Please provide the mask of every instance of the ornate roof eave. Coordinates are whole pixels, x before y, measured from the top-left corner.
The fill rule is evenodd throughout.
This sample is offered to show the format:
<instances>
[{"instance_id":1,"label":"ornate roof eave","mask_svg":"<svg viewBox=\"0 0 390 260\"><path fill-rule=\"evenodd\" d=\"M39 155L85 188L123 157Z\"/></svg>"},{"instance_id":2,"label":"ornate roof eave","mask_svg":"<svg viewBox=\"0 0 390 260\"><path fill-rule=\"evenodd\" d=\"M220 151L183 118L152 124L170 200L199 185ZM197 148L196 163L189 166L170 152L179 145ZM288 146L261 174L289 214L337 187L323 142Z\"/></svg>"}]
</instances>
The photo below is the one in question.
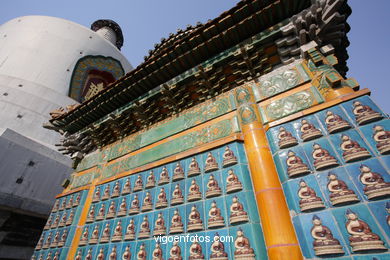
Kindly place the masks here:
<instances>
[{"instance_id":1,"label":"ornate roof eave","mask_svg":"<svg viewBox=\"0 0 390 260\"><path fill-rule=\"evenodd\" d=\"M236 6L220 15L219 17L197 28L174 44L166 47L165 49L138 66L138 67L99 93L93 98L81 104L77 109L71 110L51 120L50 123L56 127L63 128L68 124L84 116L90 111L98 112L93 115L89 113L87 121L90 123L99 119L101 114L108 114L120 106L125 104L133 100L154 88L215 55L222 51L227 49L256 34L297 13L310 5L310 0L299 1L287 0L270 0L266 1L254 0L240 1ZM84 123L79 125L79 129L86 126ZM116 106L112 106L111 101L115 101Z\"/></svg>"}]
</instances>

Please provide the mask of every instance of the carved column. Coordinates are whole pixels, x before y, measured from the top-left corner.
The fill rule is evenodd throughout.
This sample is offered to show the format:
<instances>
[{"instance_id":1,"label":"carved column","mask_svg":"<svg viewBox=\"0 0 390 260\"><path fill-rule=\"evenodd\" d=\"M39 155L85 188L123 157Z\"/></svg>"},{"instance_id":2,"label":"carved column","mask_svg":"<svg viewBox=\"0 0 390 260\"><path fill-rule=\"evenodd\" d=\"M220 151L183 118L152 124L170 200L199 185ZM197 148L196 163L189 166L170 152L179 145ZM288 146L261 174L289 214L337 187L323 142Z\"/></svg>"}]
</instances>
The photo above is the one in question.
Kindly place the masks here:
<instances>
[{"instance_id":1,"label":"carved column","mask_svg":"<svg viewBox=\"0 0 390 260\"><path fill-rule=\"evenodd\" d=\"M268 144L265 133L255 101L252 90L248 85L243 87L238 87L235 91L235 97L237 105L237 111L244 137L244 145L247 153L251 175L263 229L269 259L288 259L292 260L299 259L303 259L298 243L284 195L277 173Z\"/></svg>"}]
</instances>

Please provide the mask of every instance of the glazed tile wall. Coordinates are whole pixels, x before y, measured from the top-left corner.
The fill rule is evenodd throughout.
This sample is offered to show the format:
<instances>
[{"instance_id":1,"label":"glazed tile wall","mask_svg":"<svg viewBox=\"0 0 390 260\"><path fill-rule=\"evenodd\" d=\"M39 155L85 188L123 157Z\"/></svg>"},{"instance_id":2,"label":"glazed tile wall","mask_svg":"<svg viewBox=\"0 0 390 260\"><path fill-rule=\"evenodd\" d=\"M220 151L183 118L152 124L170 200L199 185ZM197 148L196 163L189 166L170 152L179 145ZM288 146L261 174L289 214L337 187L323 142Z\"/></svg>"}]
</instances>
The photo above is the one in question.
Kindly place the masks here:
<instances>
[{"instance_id":1,"label":"glazed tile wall","mask_svg":"<svg viewBox=\"0 0 390 260\"><path fill-rule=\"evenodd\" d=\"M60 260L65 260L67 257L68 251L74 236L75 230L87 196L88 191L84 190L57 199L39 240L38 244L33 254L32 259L52 259L55 257Z\"/></svg>"},{"instance_id":2,"label":"glazed tile wall","mask_svg":"<svg viewBox=\"0 0 390 260\"><path fill-rule=\"evenodd\" d=\"M292 219L304 257L311 259L319 257L314 248L314 239L311 234L313 226L312 219L319 218L324 226L330 230L334 238L340 242L339 253L321 255L321 258L332 259L390 259L389 247L390 229L390 154L390 121L387 115L380 110L368 96L363 96L294 121L272 128L266 133L290 211ZM368 224L373 233L377 235L382 242L383 249L359 251L353 248L349 240L350 236L346 227L347 220L346 214L349 209L358 216L358 218ZM328 188L329 178L329 173L333 173L346 184L349 198L343 201L333 196ZM380 174L383 180L378 186L373 195L366 186L361 182L362 166L366 166L374 173ZM325 168L312 156L315 143L319 145L329 153L328 158L334 158L324 163L329 165ZM356 117L353 111L355 101L371 108L371 112L366 116L366 120ZM297 195L303 180L312 189L311 198L315 198L309 203ZM342 137L346 142L346 135L360 146L351 153L344 151L341 146L343 142ZM345 121L339 121L331 127L326 122L328 110L341 117ZM311 135L303 135L301 130L302 120L307 120L316 130L311 131ZM374 140L375 128L382 126L381 145ZM291 134L290 138L279 138L281 127ZM300 167L296 167L295 161L292 152L301 159ZM290 167L286 164L290 154L292 162ZM335 128L339 128L339 132L331 133ZM279 148L284 145L291 147Z\"/></svg>"},{"instance_id":3,"label":"glazed tile wall","mask_svg":"<svg viewBox=\"0 0 390 260\"><path fill-rule=\"evenodd\" d=\"M88 212L94 211L93 217L88 219L82 231L88 238L84 244L80 243L76 253L85 258L89 253L94 260L102 250L106 260L114 250L117 254L117 259L121 259L128 246L134 260L140 250L141 244L145 249L148 259L152 259L152 254L156 246L156 242L153 235L155 230L158 213L162 214L165 224L166 236L170 235L171 225L171 220L177 210L182 220L184 230L175 235L203 236L207 235L212 239L217 233L221 236L232 236L234 240L224 243L224 249L229 259L233 259L235 249L234 244L237 237L237 232L241 229L248 240L257 259L267 259L267 255L251 180L243 145L237 141L227 145L238 161L231 165L223 166L223 155L227 146L219 147L151 170L132 175L107 183L95 186L93 202ZM230 206L237 197L249 219L232 223ZM223 221L218 227L209 226L209 212L214 201L220 210ZM194 225L189 225L189 216L194 205L198 211L202 222L202 227L197 231L191 231ZM243 186L239 189L227 191L227 179L229 171L233 171ZM221 194L211 197L207 196L207 185L212 174L221 189ZM195 179L201 193L199 198L192 200L189 195L190 186ZM173 192L178 184L184 197L183 203L173 205ZM211 255L210 249L212 241L200 241L204 259L210 259ZM181 241L179 245L183 259L189 259L189 249L192 243ZM166 194L168 206L157 208L158 195L163 187ZM206 169L206 162L210 152L219 167L207 173ZM201 171L199 175L193 176L188 176L191 162L195 158ZM173 181L173 175L178 162L186 175L184 179ZM141 224L147 216L151 234L142 239ZM169 251L172 247L172 243L160 243L164 259L169 259ZM128 225L134 220L135 234L134 239L125 239ZM146 211L144 207L144 199L148 192L152 197L152 208ZM139 213L131 214L131 205L136 195L139 201ZM115 241L114 234L119 221L121 221L122 239ZM169 183L160 184L160 174L165 170L169 173ZM107 243L102 241L104 228L110 226L110 236ZM146 184L152 170L155 180L155 186L147 188ZM98 226L98 238L97 243L91 243L92 232ZM135 191L136 181L142 179L143 185L141 191ZM127 180L131 185L131 192L123 194ZM126 201L126 208L124 216L120 214L120 205ZM119 197L114 196L115 185L119 188ZM109 209L114 205L115 209L114 213L110 218ZM105 211L99 212L103 205Z\"/></svg>"}]
</instances>

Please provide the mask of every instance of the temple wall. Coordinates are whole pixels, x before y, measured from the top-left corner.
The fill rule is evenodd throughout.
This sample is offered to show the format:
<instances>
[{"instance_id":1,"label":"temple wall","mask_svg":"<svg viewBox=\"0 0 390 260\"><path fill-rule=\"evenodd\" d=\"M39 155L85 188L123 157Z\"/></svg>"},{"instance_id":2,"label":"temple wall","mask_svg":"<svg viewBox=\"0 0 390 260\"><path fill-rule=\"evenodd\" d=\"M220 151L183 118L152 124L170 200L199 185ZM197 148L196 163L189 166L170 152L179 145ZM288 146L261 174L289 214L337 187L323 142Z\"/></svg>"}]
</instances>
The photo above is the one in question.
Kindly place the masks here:
<instances>
[{"instance_id":1,"label":"temple wall","mask_svg":"<svg viewBox=\"0 0 390 260\"><path fill-rule=\"evenodd\" d=\"M138 254L143 243L149 260L156 245L152 235L156 218L159 212L164 216L167 234L170 230L173 213L177 207L184 225L183 235L228 234L237 240L237 231L241 228L255 255L254 259L276 259L278 245L291 249L291 259L303 259L294 253L295 247L309 260L319 256L318 251L328 253L320 257L327 259L388 259L389 236L388 215L386 211L390 166L390 157L380 152L373 138L373 127L379 125L388 131L390 127L388 117L368 96L369 90L365 89L359 90L359 85L352 79L345 79L333 68L338 61L332 54L315 47L305 51L303 59L248 82L217 97L214 102L206 102L181 113L177 117L166 120L141 132L136 133L86 156L81 162L73 175L69 185L58 197L58 205L66 204L80 193L83 197L74 219L67 227L61 227L51 223L45 230L35 253L37 259L58 253L62 259L74 259L78 254L85 257L90 253L94 259L101 251L107 258L114 250L120 258L128 246L133 257ZM378 237L376 241L377 249L369 248L354 250L355 245L351 245L346 227L346 213L348 209L356 213L360 220L364 221ZM352 204L344 202L333 206L327 186L329 170L334 172L356 196ZM338 251L314 250L311 229L314 214L331 232ZM384 183L379 190L380 195L368 198L359 176L362 163L383 177ZM177 183L184 193L184 202L180 205L171 205L163 209L156 209L157 196L161 187L165 189L169 203ZM184 172L188 175L191 158L196 158L202 174L179 181L172 181L177 162L183 167ZM331 134L325 122L327 110L341 116L351 127ZM213 229L208 226L207 216L212 200L215 200L225 221L223 227ZM134 240L114 241L114 229L121 220L123 237L130 219L134 219L137 234ZM285 160L290 150L300 157L307 168L301 167L300 176L290 177ZM377 116L358 124L352 110L355 100L375 111ZM318 144L332 156L334 164L321 168L312 156L314 142ZM233 196L237 196L249 218L241 223L231 223L231 208ZM188 231L188 217L194 204L198 208L203 224L202 231L192 232ZM299 204L298 189L302 179L315 193L314 204ZM340 147L342 134L348 136L360 146L359 151L364 155L352 152L346 160ZM125 197L128 209L136 194L140 202L140 214L118 216L120 205ZM228 193L226 181L230 169L234 170L243 186L242 191ZM315 139L303 141L300 129L303 118L318 129ZM208 199L206 185L211 174L218 180L223 194ZM280 148L279 127L284 127L297 140L292 147ZM188 202L188 190L193 179L199 184L202 195L200 200ZM232 150L238 160L236 165L223 167L223 155L227 145ZM141 191L128 194L121 194L127 179L133 191L137 178L142 178L144 187ZM240 259L235 253L239 251L236 243L224 243L228 259ZM146 238L139 238L140 224L147 215L151 234ZM58 230L60 234L66 229L69 235L63 246L53 245L53 238ZM218 168L210 172L205 171L209 151L218 163ZM148 191L151 195L153 203L152 210L142 212L143 201ZM170 182L163 185L157 185L163 166L169 172ZM145 185L151 170L156 177L156 186L146 190ZM211 259L210 243L200 243L205 259ZM61 219L62 213L70 214L70 210L55 210L49 219ZM102 231L108 223L110 227L110 242L104 242ZM184 258L188 257L191 243L179 244ZM91 242L91 234L97 225L100 233L97 244ZM165 259L173 244L161 245ZM114 204L117 212L110 216L109 207ZM113 194L115 185L120 187L119 197ZM103 204L106 211L98 216ZM95 212L94 216L89 216L92 208Z\"/></svg>"}]
</instances>

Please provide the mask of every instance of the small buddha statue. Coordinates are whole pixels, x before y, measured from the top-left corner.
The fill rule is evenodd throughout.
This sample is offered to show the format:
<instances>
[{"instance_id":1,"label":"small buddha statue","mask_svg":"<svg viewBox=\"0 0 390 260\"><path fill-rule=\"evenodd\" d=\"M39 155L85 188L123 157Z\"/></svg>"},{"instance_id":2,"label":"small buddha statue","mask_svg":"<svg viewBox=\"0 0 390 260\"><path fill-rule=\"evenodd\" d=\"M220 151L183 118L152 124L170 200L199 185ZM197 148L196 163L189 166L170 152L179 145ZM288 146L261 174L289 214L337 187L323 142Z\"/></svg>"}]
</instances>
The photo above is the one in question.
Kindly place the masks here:
<instances>
[{"instance_id":1,"label":"small buddha statue","mask_svg":"<svg viewBox=\"0 0 390 260\"><path fill-rule=\"evenodd\" d=\"M191 245L189 249L189 255L190 253L189 260L201 260L205 259L202 250L202 246L196 241L194 241Z\"/></svg>"},{"instance_id":2,"label":"small buddha statue","mask_svg":"<svg viewBox=\"0 0 390 260\"><path fill-rule=\"evenodd\" d=\"M121 260L131 260L131 256L130 247L127 245L123 254Z\"/></svg>"},{"instance_id":3,"label":"small buddha statue","mask_svg":"<svg viewBox=\"0 0 390 260\"><path fill-rule=\"evenodd\" d=\"M130 193L131 193L131 187L130 178L127 178L123 187L121 195L122 193L122 195L126 195Z\"/></svg>"},{"instance_id":4,"label":"small buddha statue","mask_svg":"<svg viewBox=\"0 0 390 260\"><path fill-rule=\"evenodd\" d=\"M125 216L127 212L127 206L126 199L124 196L121 201L117 215L118 217L123 216Z\"/></svg>"},{"instance_id":5,"label":"small buddha statue","mask_svg":"<svg viewBox=\"0 0 390 260\"><path fill-rule=\"evenodd\" d=\"M343 134L341 138L342 142L340 146L343 151L343 152L342 156L346 162L351 162L359 160L367 159L367 158L371 157L370 153L364 148L360 146L358 142L351 140L349 136Z\"/></svg>"},{"instance_id":6,"label":"small buddha statue","mask_svg":"<svg viewBox=\"0 0 390 260\"><path fill-rule=\"evenodd\" d=\"M62 234L61 239L58 243L58 247L60 247L64 246L67 238L68 231L69 230L65 229Z\"/></svg>"},{"instance_id":7,"label":"small buddha statue","mask_svg":"<svg viewBox=\"0 0 390 260\"><path fill-rule=\"evenodd\" d=\"M58 226L60 218L60 213L58 213L55 218L51 226L49 227L53 228L56 228Z\"/></svg>"},{"instance_id":8,"label":"small buddha statue","mask_svg":"<svg viewBox=\"0 0 390 260\"><path fill-rule=\"evenodd\" d=\"M152 196L151 196L150 192L146 192L145 199L144 197L142 208L142 212L144 212L152 210L153 208Z\"/></svg>"},{"instance_id":9,"label":"small buddha statue","mask_svg":"<svg viewBox=\"0 0 390 260\"><path fill-rule=\"evenodd\" d=\"M146 260L147 258L147 253L145 247L145 245L143 244L141 244L140 248L137 254L137 260Z\"/></svg>"},{"instance_id":10,"label":"small buddha statue","mask_svg":"<svg viewBox=\"0 0 390 260\"><path fill-rule=\"evenodd\" d=\"M374 111L371 107L367 105L363 105L362 103L358 101L354 101L353 104L353 108L354 106L353 112L355 116L356 121L359 125L363 125L374 121L378 121L384 117L378 112Z\"/></svg>"},{"instance_id":11,"label":"small buddha statue","mask_svg":"<svg viewBox=\"0 0 390 260\"><path fill-rule=\"evenodd\" d=\"M105 258L104 249L102 248L100 248L99 252L96 258L96 260L105 260Z\"/></svg>"},{"instance_id":12,"label":"small buddha statue","mask_svg":"<svg viewBox=\"0 0 390 260\"><path fill-rule=\"evenodd\" d=\"M287 173L290 178L296 177L308 174L311 172L309 168L303 161L300 157L295 154L296 153L290 150L291 151L288 151L287 156L288 156L286 161L287 167Z\"/></svg>"},{"instance_id":13,"label":"small buddha statue","mask_svg":"<svg viewBox=\"0 0 390 260\"><path fill-rule=\"evenodd\" d=\"M381 239L377 234L373 233L369 225L364 221L359 219L357 214L351 210L347 208L346 215L347 221L345 225L348 233L350 234L349 240L353 253L374 250L387 250L387 249Z\"/></svg>"},{"instance_id":14,"label":"small buddha statue","mask_svg":"<svg viewBox=\"0 0 390 260\"><path fill-rule=\"evenodd\" d=\"M79 244L81 246L86 245L88 242L89 237L89 233L88 226L84 228L84 231L81 237Z\"/></svg>"},{"instance_id":15,"label":"small buddha statue","mask_svg":"<svg viewBox=\"0 0 390 260\"><path fill-rule=\"evenodd\" d=\"M165 259L163 257L163 252L160 246L160 243L156 243L155 247L152 253L152 260L161 260Z\"/></svg>"},{"instance_id":16,"label":"small buddha statue","mask_svg":"<svg viewBox=\"0 0 390 260\"><path fill-rule=\"evenodd\" d=\"M60 202L58 198L55 202L54 207L53 205L52 213L57 212L58 211Z\"/></svg>"},{"instance_id":17,"label":"small buddha statue","mask_svg":"<svg viewBox=\"0 0 390 260\"><path fill-rule=\"evenodd\" d=\"M69 215L66 220L65 225L68 226L72 224L74 217L74 209L72 209L69 214Z\"/></svg>"},{"instance_id":18,"label":"small buddha statue","mask_svg":"<svg viewBox=\"0 0 390 260\"><path fill-rule=\"evenodd\" d=\"M40 237L38 242L35 248L36 251L40 250L42 248L43 244L44 236L44 232Z\"/></svg>"},{"instance_id":19,"label":"small buddha statue","mask_svg":"<svg viewBox=\"0 0 390 260\"><path fill-rule=\"evenodd\" d=\"M169 252L170 255L169 260L182 260L181 251L181 249L177 241L174 241L172 246Z\"/></svg>"},{"instance_id":20,"label":"small buddha statue","mask_svg":"<svg viewBox=\"0 0 390 260\"><path fill-rule=\"evenodd\" d=\"M126 229L125 238L125 240L134 240L135 238L135 228L134 219L131 218L128 225Z\"/></svg>"},{"instance_id":21,"label":"small buddha statue","mask_svg":"<svg viewBox=\"0 0 390 260\"><path fill-rule=\"evenodd\" d=\"M49 233L45 241L45 243L44 243L42 248L45 249L49 248L52 238L52 233Z\"/></svg>"},{"instance_id":22,"label":"small buddha statue","mask_svg":"<svg viewBox=\"0 0 390 260\"><path fill-rule=\"evenodd\" d=\"M110 184L107 184L105 188L103 193L102 200L106 200L110 198L110 193L111 187L110 189Z\"/></svg>"},{"instance_id":23,"label":"small buddha statue","mask_svg":"<svg viewBox=\"0 0 390 260\"><path fill-rule=\"evenodd\" d=\"M100 190L100 186L98 186L98 188L97 186L93 197L92 202L99 202L100 200L100 194L101 196Z\"/></svg>"},{"instance_id":24,"label":"small buddha statue","mask_svg":"<svg viewBox=\"0 0 390 260\"><path fill-rule=\"evenodd\" d=\"M79 192L76 197L75 201L73 203L72 207L76 207L80 204L81 198L81 193Z\"/></svg>"},{"instance_id":25,"label":"small buddha statue","mask_svg":"<svg viewBox=\"0 0 390 260\"><path fill-rule=\"evenodd\" d=\"M153 235L156 236L163 235L163 237L166 233L165 221L162 213L158 213L157 220L156 218L155 225Z\"/></svg>"},{"instance_id":26,"label":"small buddha statue","mask_svg":"<svg viewBox=\"0 0 390 260\"><path fill-rule=\"evenodd\" d=\"M57 230L52 241L50 245L51 248L57 247L59 240L59 238L60 234L58 230Z\"/></svg>"},{"instance_id":27,"label":"small buddha statue","mask_svg":"<svg viewBox=\"0 0 390 260\"><path fill-rule=\"evenodd\" d=\"M111 240L113 242L122 241L122 222L123 221L119 220L116 225L116 227L115 227L113 236Z\"/></svg>"},{"instance_id":28,"label":"small buddha statue","mask_svg":"<svg viewBox=\"0 0 390 260\"><path fill-rule=\"evenodd\" d=\"M88 223L93 222L95 217L95 204L92 204L88 213L86 221Z\"/></svg>"},{"instance_id":29,"label":"small buddha statue","mask_svg":"<svg viewBox=\"0 0 390 260\"><path fill-rule=\"evenodd\" d=\"M60 210L64 210L66 206L66 198L62 198L61 203L59 209Z\"/></svg>"},{"instance_id":30,"label":"small buddha statue","mask_svg":"<svg viewBox=\"0 0 390 260\"><path fill-rule=\"evenodd\" d=\"M386 202L386 209L388 216L387 214L386 220L389 227L390 225L390 202Z\"/></svg>"},{"instance_id":31,"label":"small buddha statue","mask_svg":"<svg viewBox=\"0 0 390 260\"><path fill-rule=\"evenodd\" d=\"M52 252L49 251L47 255L45 260L52 260L52 256L51 258L52 255Z\"/></svg>"},{"instance_id":32,"label":"small buddha statue","mask_svg":"<svg viewBox=\"0 0 390 260\"><path fill-rule=\"evenodd\" d=\"M170 179L169 178L169 174L167 168L164 166L162 169L161 174L160 172L159 180L158 184L161 185L163 185L169 183Z\"/></svg>"},{"instance_id":33,"label":"small buddha statue","mask_svg":"<svg viewBox=\"0 0 390 260\"><path fill-rule=\"evenodd\" d=\"M322 148L319 144L315 143L313 145L313 149L312 156L314 160L314 166L316 170L322 170L338 166L339 164L336 158L331 155L330 154L327 150Z\"/></svg>"},{"instance_id":34,"label":"small buddha statue","mask_svg":"<svg viewBox=\"0 0 390 260\"><path fill-rule=\"evenodd\" d=\"M100 242L101 243L105 243L109 242L111 234L110 223L111 222L107 222L105 225L105 226L101 235Z\"/></svg>"},{"instance_id":35,"label":"small buddha statue","mask_svg":"<svg viewBox=\"0 0 390 260\"><path fill-rule=\"evenodd\" d=\"M141 239L150 237L150 229L148 217L146 214L143 218L143 220L140 226L140 230L138 236L139 239Z\"/></svg>"},{"instance_id":36,"label":"small buddha statue","mask_svg":"<svg viewBox=\"0 0 390 260\"><path fill-rule=\"evenodd\" d=\"M97 217L96 215L96 220L103 220L105 218L106 208L105 204L101 204L100 208L99 209Z\"/></svg>"},{"instance_id":37,"label":"small buddha statue","mask_svg":"<svg viewBox=\"0 0 390 260\"><path fill-rule=\"evenodd\" d=\"M187 176L190 177L198 175L201 173L198 162L197 162L195 157L194 156L191 160L189 167L189 168Z\"/></svg>"},{"instance_id":38,"label":"small buddha statue","mask_svg":"<svg viewBox=\"0 0 390 260\"><path fill-rule=\"evenodd\" d=\"M115 245L114 245L111 250L110 254L109 255L109 260L117 260L117 249Z\"/></svg>"},{"instance_id":39,"label":"small buddha statue","mask_svg":"<svg viewBox=\"0 0 390 260\"><path fill-rule=\"evenodd\" d=\"M168 206L168 202L166 197L166 193L164 187L162 187L161 186L160 191L157 197L156 208L157 209L164 208Z\"/></svg>"},{"instance_id":40,"label":"small buddha statue","mask_svg":"<svg viewBox=\"0 0 390 260\"><path fill-rule=\"evenodd\" d=\"M249 239L245 237L243 232L241 228L240 227L237 231L237 236L234 242L234 249L235 247L234 254L234 259L251 260L255 260L255 254L253 249L251 248Z\"/></svg>"},{"instance_id":41,"label":"small buddha statue","mask_svg":"<svg viewBox=\"0 0 390 260\"><path fill-rule=\"evenodd\" d=\"M40 260L44 260L43 257L44 253L41 253L39 259Z\"/></svg>"},{"instance_id":42,"label":"small buddha statue","mask_svg":"<svg viewBox=\"0 0 390 260\"><path fill-rule=\"evenodd\" d=\"M182 219L179 213L178 209L175 209L174 213L171 220L170 234L172 234L183 233L184 231L182 220Z\"/></svg>"},{"instance_id":43,"label":"small buddha statue","mask_svg":"<svg viewBox=\"0 0 390 260\"><path fill-rule=\"evenodd\" d=\"M299 186L298 195L300 199L299 204L300 207L302 212L317 210L325 208L325 206L321 198L317 196L315 190L310 187L306 184L306 182L302 179L299 184Z\"/></svg>"},{"instance_id":44,"label":"small buddha statue","mask_svg":"<svg viewBox=\"0 0 390 260\"><path fill-rule=\"evenodd\" d=\"M73 196L72 194L69 198L68 202L66 204L66 209L68 209L72 208L73 202Z\"/></svg>"},{"instance_id":45,"label":"small buddha statue","mask_svg":"<svg viewBox=\"0 0 390 260\"><path fill-rule=\"evenodd\" d=\"M213 241L211 245L210 252L211 250L210 259L219 260L228 260L228 255L225 251L225 247L223 243L220 241L220 237L218 233L215 233Z\"/></svg>"},{"instance_id":46,"label":"small buddha statue","mask_svg":"<svg viewBox=\"0 0 390 260\"><path fill-rule=\"evenodd\" d=\"M362 184L365 186L363 190L368 199L375 199L386 198L390 196L390 183L384 181L384 180L381 174L373 172L371 170L368 166L364 165L360 165L360 170L361 174L360 174L359 178Z\"/></svg>"},{"instance_id":47,"label":"small buddha statue","mask_svg":"<svg viewBox=\"0 0 390 260\"><path fill-rule=\"evenodd\" d=\"M230 146L226 146L223 155L223 161L222 163L223 167L227 167L238 163L237 159L233 152L229 147Z\"/></svg>"},{"instance_id":48,"label":"small buddha statue","mask_svg":"<svg viewBox=\"0 0 390 260\"><path fill-rule=\"evenodd\" d=\"M187 200L190 202L190 201L194 201L202 199L202 194L200 190L200 188L196 182L196 181L197 180L193 179L189 188L189 191Z\"/></svg>"},{"instance_id":49,"label":"small buddha statue","mask_svg":"<svg viewBox=\"0 0 390 260\"><path fill-rule=\"evenodd\" d=\"M234 197L233 197L231 206L230 207L230 222L231 224L235 224L249 221L249 218L247 213L244 209L243 204L239 202L239 200L237 196L236 196Z\"/></svg>"},{"instance_id":50,"label":"small buddha statue","mask_svg":"<svg viewBox=\"0 0 390 260\"><path fill-rule=\"evenodd\" d=\"M77 254L75 258L75 260L82 260L82 249L79 249L77 252Z\"/></svg>"},{"instance_id":51,"label":"small buddha statue","mask_svg":"<svg viewBox=\"0 0 390 260\"><path fill-rule=\"evenodd\" d=\"M188 222L187 228L188 232L203 230L203 223L201 217L201 216L195 205L194 204L191 208L191 211L188 218L189 221Z\"/></svg>"},{"instance_id":52,"label":"small buddha statue","mask_svg":"<svg viewBox=\"0 0 390 260\"><path fill-rule=\"evenodd\" d=\"M58 225L58 227L64 227L66 223L67 216L66 212L63 212L62 217L61 215L61 219Z\"/></svg>"},{"instance_id":53,"label":"small buddha statue","mask_svg":"<svg viewBox=\"0 0 390 260\"><path fill-rule=\"evenodd\" d=\"M53 259L54 260L59 260L59 257L60 251L56 251L54 256Z\"/></svg>"},{"instance_id":54,"label":"small buddha statue","mask_svg":"<svg viewBox=\"0 0 390 260\"><path fill-rule=\"evenodd\" d=\"M106 219L114 218L116 214L116 205L114 200L112 200L109 205L109 207L106 217Z\"/></svg>"},{"instance_id":55,"label":"small buddha statue","mask_svg":"<svg viewBox=\"0 0 390 260\"><path fill-rule=\"evenodd\" d=\"M228 175L226 179L226 191L227 193L231 193L235 192L240 191L243 189L243 186L239 179L235 174L232 168L228 170Z\"/></svg>"},{"instance_id":56,"label":"small buddha statue","mask_svg":"<svg viewBox=\"0 0 390 260\"><path fill-rule=\"evenodd\" d=\"M282 149L294 146L298 144L298 142L296 138L288 131L283 127L281 127L279 128L278 139L279 139L278 144L279 148Z\"/></svg>"},{"instance_id":57,"label":"small buddha statue","mask_svg":"<svg viewBox=\"0 0 390 260\"><path fill-rule=\"evenodd\" d=\"M185 174L183 169L179 162L177 162L175 168L173 172L173 176L172 179L173 181L177 181L181 180L185 178Z\"/></svg>"},{"instance_id":58,"label":"small buddha statue","mask_svg":"<svg viewBox=\"0 0 390 260\"><path fill-rule=\"evenodd\" d=\"M318 216L314 215L312 219L313 226L310 232L314 240L313 244L313 248L317 256L333 255L340 254L344 254L344 250L340 244L339 240L335 239L330 229L326 226L322 225L321 219Z\"/></svg>"},{"instance_id":59,"label":"small buddha statue","mask_svg":"<svg viewBox=\"0 0 390 260\"><path fill-rule=\"evenodd\" d=\"M90 238L89 240L89 244L97 244L99 237L99 225L95 224L97 225L95 225Z\"/></svg>"},{"instance_id":60,"label":"small buddha statue","mask_svg":"<svg viewBox=\"0 0 390 260\"><path fill-rule=\"evenodd\" d=\"M136 180L135 183L133 190L133 192L141 191L143 188L143 181L141 175L138 175Z\"/></svg>"},{"instance_id":61,"label":"small buddha statue","mask_svg":"<svg viewBox=\"0 0 390 260\"><path fill-rule=\"evenodd\" d=\"M373 127L374 131L373 138L374 139L376 143L376 147L380 154L385 155L390 153L390 131L385 131L383 126L377 125Z\"/></svg>"},{"instance_id":62,"label":"small buddha statue","mask_svg":"<svg viewBox=\"0 0 390 260\"><path fill-rule=\"evenodd\" d=\"M85 260L92 260L92 248L89 248L86 256L84 259Z\"/></svg>"},{"instance_id":63,"label":"small buddha statue","mask_svg":"<svg viewBox=\"0 0 390 260\"><path fill-rule=\"evenodd\" d=\"M131 203L131 205L129 211L129 215L131 215L138 214L140 211L139 201L138 196L139 195L135 194L133 199Z\"/></svg>"},{"instance_id":64,"label":"small buddha statue","mask_svg":"<svg viewBox=\"0 0 390 260\"><path fill-rule=\"evenodd\" d=\"M156 183L155 182L155 177L153 171L151 170L147 178L147 181L145 187L147 189L155 187Z\"/></svg>"},{"instance_id":65,"label":"small buddha statue","mask_svg":"<svg viewBox=\"0 0 390 260\"><path fill-rule=\"evenodd\" d=\"M113 188L111 195L111 198L119 197L120 195L120 185L119 181L116 181Z\"/></svg>"},{"instance_id":66,"label":"small buddha statue","mask_svg":"<svg viewBox=\"0 0 390 260\"><path fill-rule=\"evenodd\" d=\"M332 111L327 111L326 114L325 122L327 127L328 132L331 134L338 132L340 132L351 128L351 125L346 121L338 115L333 113Z\"/></svg>"},{"instance_id":67,"label":"small buddha statue","mask_svg":"<svg viewBox=\"0 0 390 260\"><path fill-rule=\"evenodd\" d=\"M36 260L37 255L35 254L33 254L31 258L31 260Z\"/></svg>"},{"instance_id":68,"label":"small buddha statue","mask_svg":"<svg viewBox=\"0 0 390 260\"><path fill-rule=\"evenodd\" d=\"M172 194L171 205L176 205L184 203L184 197L183 195L179 184L176 184L174 190Z\"/></svg>"},{"instance_id":69,"label":"small buddha statue","mask_svg":"<svg viewBox=\"0 0 390 260\"><path fill-rule=\"evenodd\" d=\"M205 163L205 170L206 174L208 172L214 171L219 169L218 164L215 158L211 152L208 152L207 157Z\"/></svg>"},{"instance_id":70,"label":"small buddha statue","mask_svg":"<svg viewBox=\"0 0 390 260\"><path fill-rule=\"evenodd\" d=\"M220 188L218 183L213 174L210 174L209 179L206 186L207 186L206 197L207 198L209 198L219 196L222 194L221 188Z\"/></svg>"},{"instance_id":71,"label":"small buddha statue","mask_svg":"<svg viewBox=\"0 0 390 260\"><path fill-rule=\"evenodd\" d=\"M341 180L339 180L337 175L333 172L329 172L328 177L329 181L327 185L327 187L330 193L330 200L333 206L342 204L343 205L347 204L356 203L360 201L354 191L349 189L345 182Z\"/></svg>"},{"instance_id":72,"label":"small buddha statue","mask_svg":"<svg viewBox=\"0 0 390 260\"><path fill-rule=\"evenodd\" d=\"M51 225L53 221L53 215L54 214L50 215L44 227L44 230L46 230L50 229Z\"/></svg>"},{"instance_id":73,"label":"small buddha statue","mask_svg":"<svg viewBox=\"0 0 390 260\"><path fill-rule=\"evenodd\" d=\"M318 129L312 124L310 123L305 119L304 118L301 122L300 133L301 131L301 137L304 142L307 141L309 141L320 137L323 136L322 132Z\"/></svg>"},{"instance_id":74,"label":"small buddha statue","mask_svg":"<svg viewBox=\"0 0 390 260\"><path fill-rule=\"evenodd\" d=\"M225 226L224 218L221 214L221 210L217 207L217 203L214 201L211 203L211 207L208 213L209 218L208 219L208 228L217 228Z\"/></svg>"}]
</instances>

